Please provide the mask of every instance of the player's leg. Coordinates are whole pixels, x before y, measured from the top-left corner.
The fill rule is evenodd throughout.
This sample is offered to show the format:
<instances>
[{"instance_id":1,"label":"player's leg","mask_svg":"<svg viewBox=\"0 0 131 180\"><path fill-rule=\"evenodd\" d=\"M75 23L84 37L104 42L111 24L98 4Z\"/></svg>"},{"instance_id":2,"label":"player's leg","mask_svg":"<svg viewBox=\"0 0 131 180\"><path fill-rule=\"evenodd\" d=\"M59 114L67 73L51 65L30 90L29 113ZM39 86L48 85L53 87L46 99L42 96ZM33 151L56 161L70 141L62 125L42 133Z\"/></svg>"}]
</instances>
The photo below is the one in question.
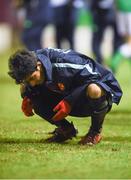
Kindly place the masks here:
<instances>
[{"instance_id":1,"label":"player's leg","mask_svg":"<svg viewBox=\"0 0 131 180\"><path fill-rule=\"evenodd\" d=\"M96 61L100 63L101 64L103 64L103 59L101 51L101 48L103 37L105 27L100 25L97 25L97 26L93 33L92 38L92 49L95 56Z\"/></svg>"},{"instance_id":2,"label":"player's leg","mask_svg":"<svg viewBox=\"0 0 131 180\"><path fill-rule=\"evenodd\" d=\"M63 97L60 95L51 91L46 88L45 88L41 91L44 92L40 95L36 96L33 98L32 99L33 104L35 113L41 117L45 120L54 125L57 127L51 134L53 135L46 140L46 141L51 142L62 142L66 140L70 139L76 136L77 132L77 131L74 126L73 123L71 123L65 119L64 119L60 121L56 122L51 119L54 115L54 113L53 109L60 100L62 100Z\"/></svg>"},{"instance_id":3,"label":"player's leg","mask_svg":"<svg viewBox=\"0 0 131 180\"><path fill-rule=\"evenodd\" d=\"M119 65L123 59L131 57L131 23L130 19L131 17L131 13L118 13L118 26L119 32L121 35L121 36L125 38L125 43L119 47L115 54L114 55L111 60L111 68L114 73L115 73Z\"/></svg>"},{"instance_id":4,"label":"player's leg","mask_svg":"<svg viewBox=\"0 0 131 180\"><path fill-rule=\"evenodd\" d=\"M111 110L111 105L109 105L109 102L106 96L106 94L104 90L99 86L97 84L91 83L87 88L86 93L88 101L88 103L92 111L91 116L91 125L89 130L87 134L81 139L80 144L96 144L100 142L101 138L102 138L100 133L101 133L104 120L106 115L109 110L110 108Z\"/></svg>"},{"instance_id":5,"label":"player's leg","mask_svg":"<svg viewBox=\"0 0 131 180\"><path fill-rule=\"evenodd\" d=\"M25 46L30 50L36 50L42 48L41 38L42 32L44 28L46 25L46 23L44 26L44 22L43 24L39 24L39 26L25 27L25 28L22 34L22 40Z\"/></svg>"},{"instance_id":6,"label":"player's leg","mask_svg":"<svg viewBox=\"0 0 131 180\"><path fill-rule=\"evenodd\" d=\"M64 29L63 28L63 24L59 23L61 24L56 24L55 27L55 39L57 47L58 48L62 48L62 43L64 35L63 34Z\"/></svg>"},{"instance_id":7,"label":"player's leg","mask_svg":"<svg viewBox=\"0 0 131 180\"><path fill-rule=\"evenodd\" d=\"M66 37L69 43L70 49L74 49L74 34L75 26L73 21L72 23L71 23L67 25L68 24L65 25L66 33Z\"/></svg>"}]
</instances>

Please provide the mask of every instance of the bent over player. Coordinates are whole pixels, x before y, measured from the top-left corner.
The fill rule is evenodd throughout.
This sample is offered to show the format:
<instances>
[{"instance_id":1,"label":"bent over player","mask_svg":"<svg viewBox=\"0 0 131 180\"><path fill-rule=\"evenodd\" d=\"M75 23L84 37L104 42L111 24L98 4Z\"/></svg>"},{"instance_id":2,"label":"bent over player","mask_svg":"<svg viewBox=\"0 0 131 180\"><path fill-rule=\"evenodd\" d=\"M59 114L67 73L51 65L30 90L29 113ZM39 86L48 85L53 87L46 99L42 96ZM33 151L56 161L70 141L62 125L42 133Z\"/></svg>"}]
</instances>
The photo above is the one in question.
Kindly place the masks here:
<instances>
[{"instance_id":1,"label":"bent over player","mask_svg":"<svg viewBox=\"0 0 131 180\"><path fill-rule=\"evenodd\" d=\"M110 110L113 103L119 104L122 95L122 91L117 81L111 72L103 67L99 64L87 56L76 52L72 50L65 50L49 48L46 48L35 51L31 51L25 50L18 51L10 57L9 62L9 70L8 74L14 79L15 79L16 83L21 85L21 94L23 98L22 105L22 110L26 116L31 116L35 113L52 124L56 125L57 127L52 133L51 137L50 137L45 141L52 142L63 142L76 136L77 132L73 124L65 119L68 115L78 117L84 117L91 116L91 125L86 135L81 139L79 143L84 145L86 144L91 145L99 143L102 137L101 135L102 127L106 115Z\"/></svg>"}]
</instances>

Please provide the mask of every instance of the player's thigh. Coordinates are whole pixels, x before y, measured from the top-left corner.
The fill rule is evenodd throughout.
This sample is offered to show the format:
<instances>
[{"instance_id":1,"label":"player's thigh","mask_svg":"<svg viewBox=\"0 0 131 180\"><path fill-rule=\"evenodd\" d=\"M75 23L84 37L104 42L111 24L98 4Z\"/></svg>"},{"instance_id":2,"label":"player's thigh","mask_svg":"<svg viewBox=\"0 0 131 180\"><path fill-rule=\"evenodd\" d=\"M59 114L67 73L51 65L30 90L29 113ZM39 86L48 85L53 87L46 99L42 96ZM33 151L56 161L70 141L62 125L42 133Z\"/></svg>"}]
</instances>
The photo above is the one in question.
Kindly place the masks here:
<instances>
[{"instance_id":1,"label":"player's thigh","mask_svg":"<svg viewBox=\"0 0 131 180\"><path fill-rule=\"evenodd\" d=\"M126 14L122 12L117 12L117 17L116 15L117 19L116 23L117 22L118 31L122 37L126 35L127 33L127 21Z\"/></svg>"},{"instance_id":2,"label":"player's thigh","mask_svg":"<svg viewBox=\"0 0 131 180\"><path fill-rule=\"evenodd\" d=\"M127 13L126 17L127 19L127 28L128 36L130 36L131 38L131 13Z\"/></svg>"}]
</instances>

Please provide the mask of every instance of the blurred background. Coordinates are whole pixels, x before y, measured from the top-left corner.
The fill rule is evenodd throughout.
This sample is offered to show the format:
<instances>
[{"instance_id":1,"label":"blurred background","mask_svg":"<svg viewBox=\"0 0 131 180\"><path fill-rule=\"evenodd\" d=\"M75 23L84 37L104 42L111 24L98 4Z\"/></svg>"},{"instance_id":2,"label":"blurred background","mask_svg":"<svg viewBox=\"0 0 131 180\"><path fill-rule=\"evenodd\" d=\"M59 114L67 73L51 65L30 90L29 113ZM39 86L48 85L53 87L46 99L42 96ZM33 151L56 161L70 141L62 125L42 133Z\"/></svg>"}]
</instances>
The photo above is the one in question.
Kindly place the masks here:
<instances>
[{"instance_id":1,"label":"blurred background","mask_svg":"<svg viewBox=\"0 0 131 180\"><path fill-rule=\"evenodd\" d=\"M116 3L112 0L49 0L0 0L0 53L2 53L9 49L13 47L18 48L25 47L29 49L29 50L33 50L50 46L50 47L65 48L71 48L96 58L100 62L104 61L103 59L109 58L112 54L112 52L116 50L122 42L122 38L117 31L116 22L116 12L117 14Z\"/></svg>"},{"instance_id":2,"label":"blurred background","mask_svg":"<svg viewBox=\"0 0 131 180\"><path fill-rule=\"evenodd\" d=\"M0 155L0 177L5 179L10 178L14 179L25 178L31 179L34 178L54 178L59 179L64 178L84 178L95 179L100 178L127 179L131 179L131 175L130 171L131 167L131 114L131 61L131 0L0 0ZM19 91L19 86L15 85L14 81L8 76L8 60L11 54L17 50L22 48L26 48L30 50L34 50L47 47L62 48L71 48L84 54L91 57L113 72L120 84L123 91L123 96L119 105L113 105L112 111L107 115L103 131L104 137L102 143L96 147L89 148L77 146L78 139L86 133L90 122L87 120L89 117L79 120L74 117L69 117L69 120L73 122L79 130L79 136L71 142L60 145L42 143L42 140L48 136L47 132L52 131L54 127L36 115L27 119L21 111L21 99Z\"/></svg>"}]
</instances>

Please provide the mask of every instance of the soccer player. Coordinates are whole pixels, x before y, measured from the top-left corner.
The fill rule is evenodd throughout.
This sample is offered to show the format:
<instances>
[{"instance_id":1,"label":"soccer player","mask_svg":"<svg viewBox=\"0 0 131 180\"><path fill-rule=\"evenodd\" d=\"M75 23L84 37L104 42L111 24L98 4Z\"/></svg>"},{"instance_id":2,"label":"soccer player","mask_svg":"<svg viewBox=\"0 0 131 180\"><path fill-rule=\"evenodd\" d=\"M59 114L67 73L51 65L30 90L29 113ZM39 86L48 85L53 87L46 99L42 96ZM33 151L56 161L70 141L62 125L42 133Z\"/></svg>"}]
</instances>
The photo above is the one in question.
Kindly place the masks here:
<instances>
[{"instance_id":1,"label":"soccer player","mask_svg":"<svg viewBox=\"0 0 131 180\"><path fill-rule=\"evenodd\" d=\"M104 37L105 32L107 29L107 27L111 27L113 34L112 46L113 48L113 54L114 54L122 43L122 40L119 34L118 29L116 23L116 14L114 6L114 0L91 0L89 4L90 9L93 20L94 25L93 26L92 43L92 49L97 61L101 64L105 65L104 64L103 57L101 50L102 44Z\"/></svg>"},{"instance_id":2,"label":"soccer player","mask_svg":"<svg viewBox=\"0 0 131 180\"><path fill-rule=\"evenodd\" d=\"M50 4L52 9L53 20L53 24L55 29L55 37L57 48L61 48L64 41L65 40L67 40L71 49L74 49L74 33L76 21L76 8L74 6L74 0L72 1L66 0L62 1L50 0Z\"/></svg>"},{"instance_id":3,"label":"soccer player","mask_svg":"<svg viewBox=\"0 0 131 180\"><path fill-rule=\"evenodd\" d=\"M130 59L131 57L131 1L129 0L116 0L115 3L116 3L117 11L117 19L118 29L121 36L124 37L125 41L123 45L120 46L112 58L111 63L111 68L114 73L116 73L117 69L119 65L123 59Z\"/></svg>"},{"instance_id":4,"label":"soccer player","mask_svg":"<svg viewBox=\"0 0 131 180\"><path fill-rule=\"evenodd\" d=\"M87 56L79 53L72 50L65 50L49 48L32 51L24 50L18 51L9 58L9 70L8 74L21 86L21 94L23 98L22 105L22 110L26 116L31 116L35 113L42 117L44 119L57 126L57 128L52 132L52 136L45 141L52 142L63 142L76 136L77 132L73 124L65 119L68 115L78 117L84 117L91 116L91 125L87 134L81 139L79 143L84 145L86 144L91 145L99 143L102 137L101 135L102 127L106 115L110 110L113 103L119 104L122 95L122 91L117 81L111 72L103 67L99 64Z\"/></svg>"},{"instance_id":5,"label":"soccer player","mask_svg":"<svg viewBox=\"0 0 131 180\"><path fill-rule=\"evenodd\" d=\"M30 50L36 50L42 48L43 45L41 39L43 32L43 31L50 22L51 24L52 18L52 14L49 3L49 0L22 0L20 1L15 1L19 4L18 7L17 7L20 12L18 16L20 16L22 11L25 17L24 18L23 27L21 36L21 40L22 40L26 48Z\"/></svg>"}]
</instances>

